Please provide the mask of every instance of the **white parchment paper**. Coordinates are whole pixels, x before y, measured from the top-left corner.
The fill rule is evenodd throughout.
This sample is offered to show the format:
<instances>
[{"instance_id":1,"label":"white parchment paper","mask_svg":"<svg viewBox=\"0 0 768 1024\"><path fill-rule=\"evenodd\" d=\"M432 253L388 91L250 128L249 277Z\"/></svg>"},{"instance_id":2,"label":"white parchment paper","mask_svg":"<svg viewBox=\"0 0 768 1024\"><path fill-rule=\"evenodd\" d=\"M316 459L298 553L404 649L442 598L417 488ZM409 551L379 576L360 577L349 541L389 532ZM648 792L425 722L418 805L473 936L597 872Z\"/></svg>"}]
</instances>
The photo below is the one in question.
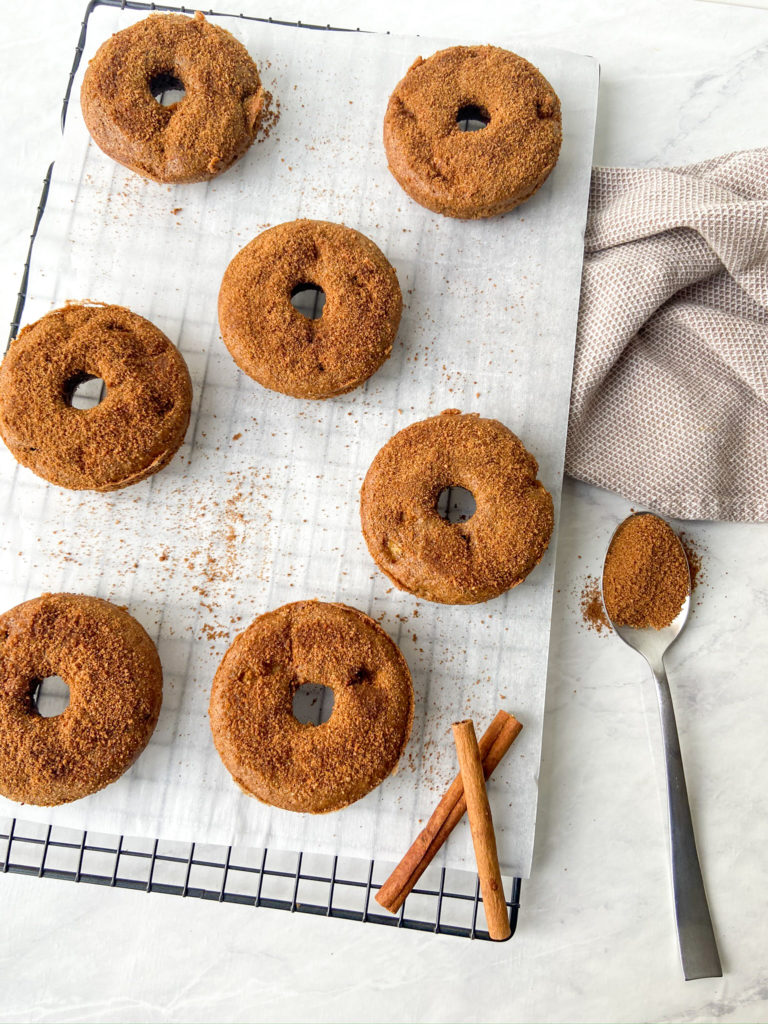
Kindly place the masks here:
<instances>
[{"instance_id":1,"label":"white parchment paper","mask_svg":"<svg viewBox=\"0 0 768 1024\"><path fill-rule=\"evenodd\" d=\"M540 461L540 476L559 505L597 91L598 67L591 58L529 47L524 52L551 81L563 101L564 141L559 163L541 192L510 215L483 222L459 222L433 215L412 202L388 174L380 130L389 93L416 56L429 54L452 41L309 30L231 18L215 19L244 41L280 107L280 122L230 172L207 184L167 187L143 180L110 161L89 139L79 109L79 86L86 63L106 36L139 19L135 12L99 7L92 14L47 204L34 250L23 324L74 298L122 303L156 323L182 350L194 380L194 411L185 444L170 466L144 483L104 496L51 488L0 450L0 606L4 609L46 591L84 592L127 605L158 644L165 676L163 709L155 735L139 761L122 779L96 795L56 809L20 807L0 798L0 812L30 820L112 833L399 860L456 770L449 723L470 715L481 733L500 706L518 715L525 728L489 786L505 872L528 876L534 835L556 536L545 559L524 584L498 600L470 608L432 605L394 590L367 554L359 524L359 488L371 459L394 431L451 406L499 418L515 431ZM312 818L269 808L243 795L222 766L211 741L206 710L213 673L234 635L260 613L286 602L310 597L348 602L377 618L401 647L413 672L417 709L412 736L397 773L365 799L336 814ZM371 236L397 269L406 307L392 357L362 390L324 403L301 402L266 391L239 372L221 341L215 316L219 283L230 258L262 229L299 216L341 221ZM474 865L469 830L461 826L444 849L444 863L454 868ZM492 42L516 49L513 38Z\"/></svg>"}]
</instances>

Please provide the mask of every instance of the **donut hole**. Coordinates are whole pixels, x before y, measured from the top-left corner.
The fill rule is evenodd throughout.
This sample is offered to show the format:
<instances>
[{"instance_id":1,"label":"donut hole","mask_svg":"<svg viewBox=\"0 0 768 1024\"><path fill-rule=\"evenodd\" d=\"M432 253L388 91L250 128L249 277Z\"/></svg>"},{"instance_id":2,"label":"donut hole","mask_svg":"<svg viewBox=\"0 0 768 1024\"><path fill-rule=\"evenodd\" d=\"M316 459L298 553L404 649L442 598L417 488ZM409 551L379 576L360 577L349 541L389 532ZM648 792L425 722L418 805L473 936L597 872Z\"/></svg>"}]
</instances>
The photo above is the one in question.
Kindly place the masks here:
<instances>
[{"instance_id":1,"label":"donut hole","mask_svg":"<svg viewBox=\"0 0 768 1024\"><path fill-rule=\"evenodd\" d=\"M79 372L68 379L65 383L63 391L66 404L75 409L86 410L93 408L101 403L106 395L107 388L105 382L101 377L83 372Z\"/></svg>"},{"instance_id":2,"label":"donut hole","mask_svg":"<svg viewBox=\"0 0 768 1024\"><path fill-rule=\"evenodd\" d=\"M171 72L161 72L151 77L149 85L150 91L159 104L167 107L179 102L186 96L186 90L181 80Z\"/></svg>"},{"instance_id":3,"label":"donut hole","mask_svg":"<svg viewBox=\"0 0 768 1024\"><path fill-rule=\"evenodd\" d=\"M302 315L308 319L319 319L322 315L326 299L325 291L317 285L307 282L301 282L292 289L290 299L292 306Z\"/></svg>"},{"instance_id":4,"label":"donut hole","mask_svg":"<svg viewBox=\"0 0 768 1024\"><path fill-rule=\"evenodd\" d=\"M463 487L454 485L443 489L438 496L436 507L438 514L445 520L452 524L463 523L470 519L476 511L476 501L471 492Z\"/></svg>"},{"instance_id":5,"label":"donut hole","mask_svg":"<svg viewBox=\"0 0 768 1024\"><path fill-rule=\"evenodd\" d=\"M466 104L459 108L456 117L457 123L461 131L472 132L481 130L487 126L490 122L490 116L488 112L484 107L474 104Z\"/></svg>"},{"instance_id":6,"label":"donut hole","mask_svg":"<svg viewBox=\"0 0 768 1024\"><path fill-rule=\"evenodd\" d=\"M55 717L62 714L70 704L70 691L68 685L61 677L55 675L39 679L33 679L31 688L32 699L38 714L42 717Z\"/></svg>"},{"instance_id":7,"label":"donut hole","mask_svg":"<svg viewBox=\"0 0 768 1024\"><path fill-rule=\"evenodd\" d=\"M319 684L307 683L299 686L295 691L293 697L292 712L294 717L302 724L321 725L329 720L333 711L334 703L334 696L332 688Z\"/></svg>"}]
</instances>

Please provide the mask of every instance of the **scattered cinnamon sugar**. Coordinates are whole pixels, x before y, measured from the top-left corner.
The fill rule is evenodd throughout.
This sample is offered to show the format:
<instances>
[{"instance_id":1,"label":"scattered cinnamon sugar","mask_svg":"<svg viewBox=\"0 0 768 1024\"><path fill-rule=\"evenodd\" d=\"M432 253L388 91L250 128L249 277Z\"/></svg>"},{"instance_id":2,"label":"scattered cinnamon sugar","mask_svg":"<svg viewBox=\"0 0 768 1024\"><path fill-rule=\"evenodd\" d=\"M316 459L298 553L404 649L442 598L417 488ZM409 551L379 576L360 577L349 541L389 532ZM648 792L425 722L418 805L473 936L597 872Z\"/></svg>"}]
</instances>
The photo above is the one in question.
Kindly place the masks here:
<instances>
[{"instance_id":1,"label":"scattered cinnamon sugar","mask_svg":"<svg viewBox=\"0 0 768 1024\"><path fill-rule=\"evenodd\" d=\"M697 586L704 582L705 576L702 554L694 540L684 532L680 532L679 538L685 551L689 566L691 581L691 589L695 590Z\"/></svg>"},{"instance_id":2,"label":"scattered cinnamon sugar","mask_svg":"<svg viewBox=\"0 0 768 1024\"><path fill-rule=\"evenodd\" d=\"M606 557L603 579L603 588L607 612L612 620L619 625L635 627L661 629L671 624L678 614L689 591L690 579L686 556L678 537L665 521L652 514L634 515L622 524L612 542Z\"/></svg>"},{"instance_id":3,"label":"scattered cinnamon sugar","mask_svg":"<svg viewBox=\"0 0 768 1024\"><path fill-rule=\"evenodd\" d=\"M280 101L275 99L272 92L265 89L263 92L263 103L257 139L256 142L261 142L269 138L272 131L276 126L280 118Z\"/></svg>"},{"instance_id":4,"label":"scattered cinnamon sugar","mask_svg":"<svg viewBox=\"0 0 768 1024\"><path fill-rule=\"evenodd\" d=\"M600 578L587 574L580 596L580 608L583 620L587 626L599 634L606 632L611 632L610 624L606 615L603 603L600 582Z\"/></svg>"}]
</instances>

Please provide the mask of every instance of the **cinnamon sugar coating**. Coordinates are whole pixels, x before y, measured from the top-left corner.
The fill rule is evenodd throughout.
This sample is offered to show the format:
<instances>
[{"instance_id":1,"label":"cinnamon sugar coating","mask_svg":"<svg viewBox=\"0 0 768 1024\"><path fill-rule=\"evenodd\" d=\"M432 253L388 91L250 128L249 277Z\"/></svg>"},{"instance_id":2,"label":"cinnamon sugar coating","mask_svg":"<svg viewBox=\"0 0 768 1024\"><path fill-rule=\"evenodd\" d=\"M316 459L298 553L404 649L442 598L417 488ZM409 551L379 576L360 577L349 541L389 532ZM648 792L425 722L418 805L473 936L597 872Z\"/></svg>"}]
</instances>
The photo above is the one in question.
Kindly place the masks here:
<instances>
[{"instance_id":1,"label":"cinnamon sugar coating","mask_svg":"<svg viewBox=\"0 0 768 1024\"><path fill-rule=\"evenodd\" d=\"M520 56L500 48L488 46L456 46L439 51L427 59L418 58L392 93L384 119L384 144L391 173L412 199L434 212L457 218L485 218L509 211L537 192L556 164L560 150L562 129L559 99L549 83L535 67ZM489 118L484 129L463 132L457 121L458 112L467 107L476 107Z\"/></svg>"},{"instance_id":2,"label":"cinnamon sugar coating","mask_svg":"<svg viewBox=\"0 0 768 1024\"><path fill-rule=\"evenodd\" d=\"M199 12L192 18L174 14L153 14L104 42L88 65L81 88L81 107L86 124L94 141L108 156L143 176L162 183L188 183L208 180L227 169L253 143L259 127L265 98L257 68L244 46L225 30L210 23ZM150 84L159 78L180 80L186 93L175 105L163 106L153 96Z\"/></svg>"},{"instance_id":3,"label":"cinnamon sugar coating","mask_svg":"<svg viewBox=\"0 0 768 1024\"><path fill-rule=\"evenodd\" d=\"M45 806L61 804L89 795L115 781L131 766L149 741L158 718L162 700L162 670L155 646L140 624L121 608L95 597L62 593L44 595L19 605L0 616L0 793L11 800ZM57 674L69 685L70 703L62 715L42 718L31 699L35 682Z\"/></svg>"},{"instance_id":4,"label":"cinnamon sugar coating","mask_svg":"<svg viewBox=\"0 0 768 1024\"><path fill-rule=\"evenodd\" d=\"M17 461L53 484L70 489L106 491L125 487L161 470L171 459L183 441L190 415L192 386L184 359L167 337L149 321L121 306L72 304L53 311L20 332L0 366L0 434ZM89 377L103 378L107 388L105 398L92 409L77 409L69 403L74 384Z\"/></svg>"},{"instance_id":5,"label":"cinnamon sugar coating","mask_svg":"<svg viewBox=\"0 0 768 1024\"><path fill-rule=\"evenodd\" d=\"M402 312L402 298L396 273L377 246L363 234L339 224L310 220L298 220L277 225L261 233L236 255L227 268L221 286L218 306L221 335L237 365L262 386L298 398L323 399L349 391L363 384L390 355ZM298 285L316 285L325 292L326 303L318 320L306 317L292 306L291 294Z\"/></svg>"},{"instance_id":6,"label":"cinnamon sugar coating","mask_svg":"<svg viewBox=\"0 0 768 1024\"><path fill-rule=\"evenodd\" d=\"M364 537L374 561L396 586L426 600L449 604L469 604L491 600L520 583L542 559L553 529L553 499L537 479L538 463L513 433L498 421L449 409L440 415L415 423L399 432L379 451L369 469L361 490L361 520ZM450 523L437 512L438 495L448 487L462 487L472 492L477 510L466 522Z\"/></svg>"},{"instance_id":7,"label":"cinnamon sugar coating","mask_svg":"<svg viewBox=\"0 0 768 1024\"><path fill-rule=\"evenodd\" d=\"M632 515L619 527L606 555L603 576L603 594L608 615L619 626L662 629L670 625L680 612L691 586L688 562L682 543L668 524L662 519L650 513Z\"/></svg>"},{"instance_id":8,"label":"cinnamon sugar coating","mask_svg":"<svg viewBox=\"0 0 768 1024\"><path fill-rule=\"evenodd\" d=\"M362 612L342 604L304 601L283 606L258 617L232 644L217 671L212 688L209 712L214 742L226 768L243 791L265 803L292 811L323 813L337 810L365 796L394 770L410 735L414 701L410 673L400 650L379 625ZM332 688L335 700L330 720L317 726L299 722L292 714L292 700L297 689L308 682Z\"/></svg>"}]
</instances>

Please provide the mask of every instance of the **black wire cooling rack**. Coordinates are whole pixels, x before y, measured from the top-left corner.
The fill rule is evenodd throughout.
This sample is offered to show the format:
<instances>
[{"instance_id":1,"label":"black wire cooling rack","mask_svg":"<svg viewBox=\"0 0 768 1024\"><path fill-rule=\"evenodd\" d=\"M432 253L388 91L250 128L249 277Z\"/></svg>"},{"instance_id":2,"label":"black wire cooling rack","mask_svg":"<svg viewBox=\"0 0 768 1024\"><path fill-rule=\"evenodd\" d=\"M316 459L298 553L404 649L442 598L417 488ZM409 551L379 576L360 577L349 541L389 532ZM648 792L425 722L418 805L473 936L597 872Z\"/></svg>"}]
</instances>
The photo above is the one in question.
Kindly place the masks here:
<instances>
[{"instance_id":1,"label":"black wire cooling rack","mask_svg":"<svg viewBox=\"0 0 768 1024\"><path fill-rule=\"evenodd\" d=\"M488 939L477 876L471 873L430 867L396 916L382 913L373 898L393 865L360 859L305 853L290 853L265 848L259 850L111 836L29 823L14 819L0 824L0 874L4 872L254 906L471 938ZM508 904L512 932L517 924L521 880L513 879Z\"/></svg>"},{"instance_id":2,"label":"black wire cooling rack","mask_svg":"<svg viewBox=\"0 0 768 1024\"><path fill-rule=\"evenodd\" d=\"M488 940L477 874L430 866L396 916L381 912L373 898L394 865L377 861L302 852L292 853L266 848L260 850L108 835L32 823L15 818L0 820L0 874L9 873L267 908L365 922L418 931ZM62 106L61 123L63 131L73 83L83 53L91 11L100 6L141 11L169 11L191 14L194 9L132 0L91 0L86 8ZM25 303L32 249L46 203L54 167L51 163L44 180L10 331L9 343L18 332ZM206 15L264 22L315 31L361 31L273 19L227 14L210 10ZM511 930L514 935L519 911L521 879L505 880Z\"/></svg>"}]
</instances>

